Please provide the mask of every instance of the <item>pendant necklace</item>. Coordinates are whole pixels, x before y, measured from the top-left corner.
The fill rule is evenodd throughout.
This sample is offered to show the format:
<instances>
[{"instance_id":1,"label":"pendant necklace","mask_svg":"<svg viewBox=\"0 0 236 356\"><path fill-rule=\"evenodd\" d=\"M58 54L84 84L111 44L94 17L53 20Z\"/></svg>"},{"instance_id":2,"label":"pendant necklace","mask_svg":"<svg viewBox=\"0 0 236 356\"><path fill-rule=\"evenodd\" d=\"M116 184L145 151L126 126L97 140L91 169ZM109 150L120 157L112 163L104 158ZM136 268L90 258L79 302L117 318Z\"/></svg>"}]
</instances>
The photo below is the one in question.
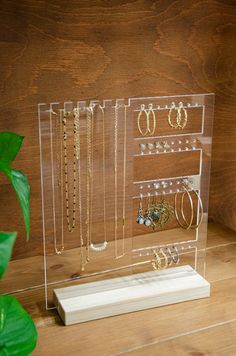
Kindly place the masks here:
<instances>
[{"instance_id":1,"label":"pendant necklace","mask_svg":"<svg viewBox=\"0 0 236 356\"><path fill-rule=\"evenodd\" d=\"M118 252L118 241L117 237L118 233L118 199L117 195L118 191L118 112L119 106L117 103L115 107L114 130L114 186L115 184L114 191L115 195L114 199L115 221L115 232L114 236L115 242L115 258L117 259L122 258L125 254L125 198L125 191L126 169L126 114L127 114L126 110L126 106L125 105L124 116L125 116L124 121L124 155L123 190L123 196L122 200L123 204L122 213L122 252L120 255Z\"/></svg>"},{"instance_id":2,"label":"pendant necklace","mask_svg":"<svg viewBox=\"0 0 236 356\"><path fill-rule=\"evenodd\" d=\"M98 252L104 251L107 247L108 243L107 241L106 230L106 188L105 181L106 177L105 172L105 138L106 140L105 133L105 115L103 107L100 104L98 107L102 115L102 170L103 192L103 219L104 237L104 241L100 243L96 243L96 244L92 242L92 216L91 211L92 213L93 197L93 149L92 149L91 156L92 156L91 163L91 194L90 203L91 201L90 210L90 233L89 246L93 251ZM92 140L91 149L92 147L93 141L93 121L92 119L91 128L91 136Z\"/></svg>"},{"instance_id":3,"label":"pendant necklace","mask_svg":"<svg viewBox=\"0 0 236 356\"><path fill-rule=\"evenodd\" d=\"M76 107L73 111L74 119L75 132L74 151L78 166L77 168L78 182L78 198L79 218L79 225L80 245L81 266L81 270L84 271L86 262L85 263L84 256L83 247L84 243L83 236L82 213L82 202L81 181L81 152L80 131L80 109Z\"/></svg>"}]
</instances>

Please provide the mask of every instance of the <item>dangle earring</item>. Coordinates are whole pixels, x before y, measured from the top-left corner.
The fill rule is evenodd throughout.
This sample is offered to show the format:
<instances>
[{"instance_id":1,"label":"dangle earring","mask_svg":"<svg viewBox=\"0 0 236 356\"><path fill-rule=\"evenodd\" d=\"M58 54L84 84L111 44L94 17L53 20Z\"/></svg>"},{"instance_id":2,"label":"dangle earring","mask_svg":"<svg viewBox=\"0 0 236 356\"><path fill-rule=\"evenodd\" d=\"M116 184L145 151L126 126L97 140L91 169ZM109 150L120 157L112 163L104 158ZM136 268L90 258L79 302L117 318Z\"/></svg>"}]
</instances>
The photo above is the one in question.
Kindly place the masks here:
<instances>
[{"instance_id":1,"label":"dangle earring","mask_svg":"<svg viewBox=\"0 0 236 356\"><path fill-rule=\"evenodd\" d=\"M149 115L146 109L145 110L145 106L143 103L140 108L139 114L137 120L137 125L139 132L142 136L146 136L148 134L149 130ZM143 130L140 123L142 119L143 114L145 115L146 119L146 129L144 132Z\"/></svg>"},{"instance_id":2,"label":"dangle earring","mask_svg":"<svg viewBox=\"0 0 236 356\"><path fill-rule=\"evenodd\" d=\"M142 193L140 196L140 199L138 211L136 222L139 224L144 224L144 221L145 219L143 215L142 204Z\"/></svg>"},{"instance_id":3,"label":"dangle earring","mask_svg":"<svg viewBox=\"0 0 236 356\"><path fill-rule=\"evenodd\" d=\"M147 124L148 132L150 135L154 135L156 127L156 118L155 113L153 109L153 105L151 104L149 104L147 114ZM150 115L152 118L152 130L150 127Z\"/></svg>"},{"instance_id":4,"label":"dangle earring","mask_svg":"<svg viewBox=\"0 0 236 356\"><path fill-rule=\"evenodd\" d=\"M180 102L179 105L178 110L177 108L179 120L178 124L178 128L180 129L184 129L185 128L187 124L188 118L187 110L184 107L182 102ZM183 118L182 120L182 116L181 112L183 112Z\"/></svg>"},{"instance_id":5,"label":"dangle earring","mask_svg":"<svg viewBox=\"0 0 236 356\"><path fill-rule=\"evenodd\" d=\"M150 195L149 193L148 204L145 217L144 224L145 226L149 227L153 225L153 222L151 217L152 213L152 210L150 204Z\"/></svg>"},{"instance_id":6,"label":"dangle earring","mask_svg":"<svg viewBox=\"0 0 236 356\"><path fill-rule=\"evenodd\" d=\"M154 223L153 227L155 226L155 222L159 220L159 215L160 213L157 208L157 203L156 199L154 200L153 198L152 211L152 218Z\"/></svg>"},{"instance_id":7,"label":"dangle earring","mask_svg":"<svg viewBox=\"0 0 236 356\"><path fill-rule=\"evenodd\" d=\"M171 106L168 113L168 120L169 126L175 129L178 128L181 120L181 116L180 112L178 108L177 109L174 101L173 103L172 101ZM174 123L173 121L172 112L175 112L176 114L175 118L174 119Z\"/></svg>"}]
</instances>

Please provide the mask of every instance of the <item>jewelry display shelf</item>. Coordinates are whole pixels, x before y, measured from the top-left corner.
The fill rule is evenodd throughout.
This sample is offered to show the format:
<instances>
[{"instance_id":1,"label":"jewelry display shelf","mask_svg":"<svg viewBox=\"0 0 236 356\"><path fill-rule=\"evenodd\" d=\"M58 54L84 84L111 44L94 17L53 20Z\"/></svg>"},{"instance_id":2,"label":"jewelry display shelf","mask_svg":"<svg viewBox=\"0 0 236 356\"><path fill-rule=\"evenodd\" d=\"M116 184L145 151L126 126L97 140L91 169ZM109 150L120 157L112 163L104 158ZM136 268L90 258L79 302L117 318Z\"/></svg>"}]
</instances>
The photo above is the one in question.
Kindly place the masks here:
<instances>
[{"instance_id":1,"label":"jewelry display shelf","mask_svg":"<svg viewBox=\"0 0 236 356\"><path fill-rule=\"evenodd\" d=\"M128 313L180 302L209 297L210 293L210 284L202 277L190 266L182 266L160 271L154 271L132 275L120 278L115 278L103 281L95 282L64 288L54 289L54 302L61 317L65 325L69 325L121 314Z\"/></svg>"},{"instance_id":2,"label":"jewelry display shelf","mask_svg":"<svg viewBox=\"0 0 236 356\"><path fill-rule=\"evenodd\" d=\"M187 95L135 98L99 101L95 100L42 103L38 106L40 155L45 279L45 300L47 309L56 308L65 324L70 324L210 296L210 285L205 279L205 253L207 234L209 184L210 178L211 150L214 103L214 94ZM107 273L118 275L121 270L124 277L107 279ZM89 282L92 276L96 276L97 282ZM85 284L77 284L81 278L85 279Z\"/></svg>"}]
</instances>

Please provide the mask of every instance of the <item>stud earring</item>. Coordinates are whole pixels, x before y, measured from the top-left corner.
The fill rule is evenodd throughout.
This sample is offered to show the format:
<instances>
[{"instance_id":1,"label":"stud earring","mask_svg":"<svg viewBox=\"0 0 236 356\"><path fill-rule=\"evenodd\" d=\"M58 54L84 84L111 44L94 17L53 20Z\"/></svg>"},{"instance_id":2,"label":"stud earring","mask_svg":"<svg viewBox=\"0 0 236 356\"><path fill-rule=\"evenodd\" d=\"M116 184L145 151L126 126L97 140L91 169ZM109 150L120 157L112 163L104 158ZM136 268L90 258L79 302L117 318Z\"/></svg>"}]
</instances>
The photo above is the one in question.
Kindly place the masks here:
<instances>
[{"instance_id":1,"label":"stud earring","mask_svg":"<svg viewBox=\"0 0 236 356\"><path fill-rule=\"evenodd\" d=\"M147 143L147 146L148 150L152 150L153 148L154 147L152 143Z\"/></svg>"},{"instance_id":2,"label":"stud earring","mask_svg":"<svg viewBox=\"0 0 236 356\"><path fill-rule=\"evenodd\" d=\"M170 146L167 141L163 141L163 143L162 143L164 148L166 149L170 148Z\"/></svg>"},{"instance_id":3,"label":"stud earring","mask_svg":"<svg viewBox=\"0 0 236 356\"><path fill-rule=\"evenodd\" d=\"M142 153L145 151L146 147L146 145L141 143L139 146Z\"/></svg>"}]
</instances>

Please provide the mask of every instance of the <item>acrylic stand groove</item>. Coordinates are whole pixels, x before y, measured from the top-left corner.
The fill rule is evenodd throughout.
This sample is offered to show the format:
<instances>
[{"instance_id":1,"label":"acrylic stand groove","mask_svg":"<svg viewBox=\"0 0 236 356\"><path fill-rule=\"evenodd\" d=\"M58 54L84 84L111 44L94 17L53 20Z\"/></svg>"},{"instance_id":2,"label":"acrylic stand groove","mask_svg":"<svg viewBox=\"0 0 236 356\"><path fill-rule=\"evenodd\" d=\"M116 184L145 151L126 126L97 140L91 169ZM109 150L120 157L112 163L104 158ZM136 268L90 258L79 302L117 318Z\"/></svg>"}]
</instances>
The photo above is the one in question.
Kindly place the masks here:
<instances>
[{"instance_id":1,"label":"acrylic stand groove","mask_svg":"<svg viewBox=\"0 0 236 356\"><path fill-rule=\"evenodd\" d=\"M164 270L148 272L96 282L64 288L54 290L54 302L63 321L67 325L84 322L97 319L161 306L180 302L209 297L210 293L210 284L191 267L187 265Z\"/></svg>"}]
</instances>

